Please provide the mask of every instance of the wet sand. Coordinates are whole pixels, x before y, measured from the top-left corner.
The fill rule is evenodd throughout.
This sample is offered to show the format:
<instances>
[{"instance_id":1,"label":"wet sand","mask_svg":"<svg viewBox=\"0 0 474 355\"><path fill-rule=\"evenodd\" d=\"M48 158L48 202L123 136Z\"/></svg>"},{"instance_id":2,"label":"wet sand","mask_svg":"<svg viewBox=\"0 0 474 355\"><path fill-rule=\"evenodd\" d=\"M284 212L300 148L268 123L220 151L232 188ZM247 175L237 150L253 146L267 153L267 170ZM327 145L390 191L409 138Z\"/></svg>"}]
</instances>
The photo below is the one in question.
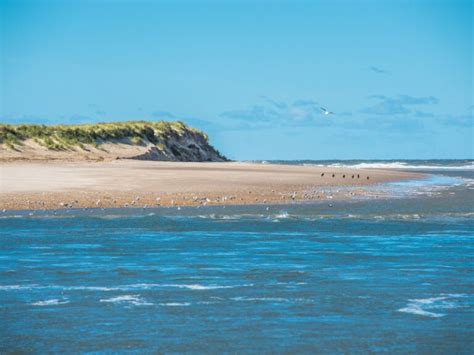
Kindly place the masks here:
<instances>
[{"instance_id":1,"label":"wet sand","mask_svg":"<svg viewBox=\"0 0 474 355\"><path fill-rule=\"evenodd\" d=\"M0 163L0 210L82 208L104 208L176 206L226 205L236 204L266 204L354 198L365 194L364 186L419 177L419 174L386 170L350 169L302 166L244 163L194 163L118 160L106 162L16 162ZM355 187L348 191L345 186Z\"/></svg>"}]
</instances>

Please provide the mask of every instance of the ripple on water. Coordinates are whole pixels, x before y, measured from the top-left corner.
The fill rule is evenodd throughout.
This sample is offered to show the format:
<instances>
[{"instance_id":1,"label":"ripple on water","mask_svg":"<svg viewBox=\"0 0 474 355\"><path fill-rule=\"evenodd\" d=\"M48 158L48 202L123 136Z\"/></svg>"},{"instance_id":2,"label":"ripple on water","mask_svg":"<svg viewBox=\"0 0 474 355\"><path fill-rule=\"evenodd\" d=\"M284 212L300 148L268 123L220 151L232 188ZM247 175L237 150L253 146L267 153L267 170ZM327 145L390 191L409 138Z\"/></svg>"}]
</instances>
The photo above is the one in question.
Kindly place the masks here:
<instances>
[{"instance_id":1,"label":"ripple on water","mask_svg":"<svg viewBox=\"0 0 474 355\"><path fill-rule=\"evenodd\" d=\"M460 298L468 297L463 294L442 294L439 296L426 298L414 299L410 299L405 307L398 309L398 312L408 313L421 316L434 318L438 318L446 316L446 313L442 313L438 310L444 310L444 312L449 309L453 309L457 308L462 307L458 300Z\"/></svg>"},{"instance_id":2,"label":"ripple on water","mask_svg":"<svg viewBox=\"0 0 474 355\"><path fill-rule=\"evenodd\" d=\"M50 299L48 300L39 301L32 303L31 304L31 305L36 306L53 306L65 304L69 303L70 302L66 299Z\"/></svg>"},{"instance_id":3,"label":"ripple on water","mask_svg":"<svg viewBox=\"0 0 474 355\"><path fill-rule=\"evenodd\" d=\"M100 299L100 302L106 303L121 304L131 305L138 306L150 306L154 304L152 303L148 302L143 299L140 295L122 295L118 296L104 299Z\"/></svg>"}]
</instances>

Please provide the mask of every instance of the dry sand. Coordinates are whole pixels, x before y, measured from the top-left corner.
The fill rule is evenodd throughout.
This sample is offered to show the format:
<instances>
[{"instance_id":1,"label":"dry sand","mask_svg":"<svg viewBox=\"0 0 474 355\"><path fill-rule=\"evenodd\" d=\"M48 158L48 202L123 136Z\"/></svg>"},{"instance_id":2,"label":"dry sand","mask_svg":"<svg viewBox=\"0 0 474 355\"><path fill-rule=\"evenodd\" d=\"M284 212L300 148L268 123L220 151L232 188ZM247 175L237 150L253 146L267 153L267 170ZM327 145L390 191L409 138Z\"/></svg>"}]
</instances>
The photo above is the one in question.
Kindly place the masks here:
<instances>
[{"instance_id":1,"label":"dry sand","mask_svg":"<svg viewBox=\"0 0 474 355\"><path fill-rule=\"evenodd\" d=\"M137 207L242 204L269 204L320 200L352 198L365 194L364 186L378 183L419 177L419 174L381 170L371 170L245 163L186 163L124 160L103 162L0 162L0 210L80 208ZM354 186L354 189L335 189L344 186Z\"/></svg>"}]
</instances>

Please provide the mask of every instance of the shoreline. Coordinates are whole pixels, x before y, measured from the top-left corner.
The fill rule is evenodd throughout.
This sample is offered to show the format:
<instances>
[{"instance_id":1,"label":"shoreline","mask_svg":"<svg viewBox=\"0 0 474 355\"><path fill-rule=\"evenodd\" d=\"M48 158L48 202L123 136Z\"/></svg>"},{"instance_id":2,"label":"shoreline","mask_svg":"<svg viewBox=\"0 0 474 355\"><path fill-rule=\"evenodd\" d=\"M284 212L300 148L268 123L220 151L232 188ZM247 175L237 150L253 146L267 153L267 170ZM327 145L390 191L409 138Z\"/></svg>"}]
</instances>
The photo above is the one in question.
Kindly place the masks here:
<instances>
[{"instance_id":1,"label":"shoreline","mask_svg":"<svg viewBox=\"0 0 474 355\"><path fill-rule=\"evenodd\" d=\"M54 210L74 208L132 208L194 206L257 205L271 205L317 201L346 200L356 199L368 195L365 187L388 182L422 178L423 174L406 172L372 169L357 169L305 166L230 162L222 163L197 163L118 160L103 162L66 162L62 161L32 162L19 161L0 164L0 210Z\"/></svg>"}]
</instances>

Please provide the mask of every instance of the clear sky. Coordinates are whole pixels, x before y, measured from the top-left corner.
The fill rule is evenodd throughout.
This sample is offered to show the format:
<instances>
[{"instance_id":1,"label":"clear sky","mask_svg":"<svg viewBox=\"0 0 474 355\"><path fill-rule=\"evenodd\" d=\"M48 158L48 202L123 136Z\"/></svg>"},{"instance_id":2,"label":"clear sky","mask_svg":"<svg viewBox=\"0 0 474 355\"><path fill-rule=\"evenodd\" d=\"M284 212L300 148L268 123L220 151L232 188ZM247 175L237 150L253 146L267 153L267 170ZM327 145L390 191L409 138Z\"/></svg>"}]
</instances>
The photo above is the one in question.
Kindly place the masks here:
<instances>
[{"instance_id":1,"label":"clear sky","mask_svg":"<svg viewBox=\"0 0 474 355\"><path fill-rule=\"evenodd\" d=\"M1 42L0 91L0 121L10 123L81 123L102 121L178 119L209 132L211 143L232 159L473 158L473 6L471 1L444 0L374 1L110 1L103 0L25 1L0 0ZM321 106L336 113L327 116L322 113Z\"/></svg>"}]
</instances>

